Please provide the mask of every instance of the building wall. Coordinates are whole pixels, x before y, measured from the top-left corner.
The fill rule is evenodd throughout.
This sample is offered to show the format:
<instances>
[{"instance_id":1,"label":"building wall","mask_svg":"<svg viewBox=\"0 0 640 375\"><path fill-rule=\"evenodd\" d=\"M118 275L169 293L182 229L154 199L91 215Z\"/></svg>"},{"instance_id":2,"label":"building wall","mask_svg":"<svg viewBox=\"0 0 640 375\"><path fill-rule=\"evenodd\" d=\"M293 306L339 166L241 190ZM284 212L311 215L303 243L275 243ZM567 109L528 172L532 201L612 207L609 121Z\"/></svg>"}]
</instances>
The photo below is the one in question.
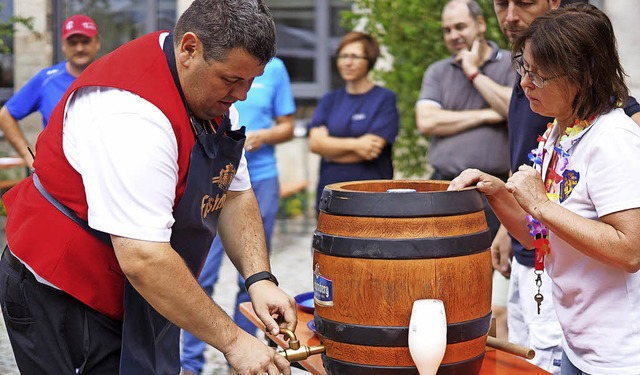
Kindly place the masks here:
<instances>
[{"instance_id":1,"label":"building wall","mask_svg":"<svg viewBox=\"0 0 640 375\"><path fill-rule=\"evenodd\" d=\"M637 30L637 24L640 17L640 3L636 0L601 0L602 4L601 8L610 18L615 30L620 58L623 66L628 76L627 83L631 92L637 99L640 95L640 50L638 47L640 44L640 36Z\"/></svg>"},{"instance_id":2,"label":"building wall","mask_svg":"<svg viewBox=\"0 0 640 375\"><path fill-rule=\"evenodd\" d=\"M19 90L35 73L44 68L51 65L53 60L52 31L52 15L51 0L14 0L14 14L33 18L34 33L21 25L16 25L16 33L14 37L14 73L15 91ZM42 129L42 118L39 113L35 113L20 121L21 128L29 142L34 146L38 135ZM0 152L16 155L16 153L3 137L0 141ZM177 14L181 14L193 0L177 0Z\"/></svg>"},{"instance_id":3,"label":"building wall","mask_svg":"<svg viewBox=\"0 0 640 375\"><path fill-rule=\"evenodd\" d=\"M177 15L176 19L184 12L193 1L194 0L177 0L177 8L176 6Z\"/></svg>"},{"instance_id":4,"label":"building wall","mask_svg":"<svg viewBox=\"0 0 640 375\"><path fill-rule=\"evenodd\" d=\"M53 52L52 47L51 22L51 1L45 0L14 0L14 14L26 17L33 17L34 33L21 25L16 25L16 33L14 37L14 73L15 91L21 87L36 73L45 67L51 65ZM32 145L35 144L36 139L42 127L42 118L38 112L29 116L20 122L23 132ZM2 139L0 150L13 155L16 154L6 140Z\"/></svg>"},{"instance_id":5,"label":"building wall","mask_svg":"<svg viewBox=\"0 0 640 375\"><path fill-rule=\"evenodd\" d=\"M51 0L14 0L14 10L17 15L33 18L35 34L20 25L16 26L14 64L15 88L19 89L31 76L44 67L51 65L53 53L51 27ZM640 96L640 51L637 47L640 43L640 36L635 30L637 21L640 17L640 9L636 0L592 0L590 1L605 11L611 19L617 35L619 52L624 67L628 75L628 84L633 95ZM41 117L37 112L21 122L21 126L28 140L33 144L41 130ZM181 14L193 0L177 0L177 14ZM15 154L6 141L0 140L0 150L11 154Z\"/></svg>"}]
</instances>

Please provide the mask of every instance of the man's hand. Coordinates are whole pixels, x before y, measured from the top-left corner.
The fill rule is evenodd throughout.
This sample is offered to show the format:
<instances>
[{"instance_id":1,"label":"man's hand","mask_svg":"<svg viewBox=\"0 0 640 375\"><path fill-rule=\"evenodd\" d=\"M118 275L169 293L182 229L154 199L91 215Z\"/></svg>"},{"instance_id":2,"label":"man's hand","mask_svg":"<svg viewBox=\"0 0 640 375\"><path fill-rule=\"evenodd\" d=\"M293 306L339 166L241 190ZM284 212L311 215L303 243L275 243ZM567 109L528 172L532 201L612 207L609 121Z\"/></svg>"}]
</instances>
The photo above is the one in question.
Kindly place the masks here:
<instances>
[{"instance_id":1,"label":"man's hand","mask_svg":"<svg viewBox=\"0 0 640 375\"><path fill-rule=\"evenodd\" d=\"M247 132L246 136L245 145L245 150L254 152L258 150L262 147L265 142L265 136L266 130L264 129L248 132Z\"/></svg>"},{"instance_id":2,"label":"man's hand","mask_svg":"<svg viewBox=\"0 0 640 375\"><path fill-rule=\"evenodd\" d=\"M268 280L263 280L255 283L250 286L248 291L256 314L265 325L266 331L274 335L278 335L280 327L289 329L295 331L297 320L296 304L294 298L284 292L272 282ZM279 325L273 317L273 315L279 315L283 320Z\"/></svg>"},{"instance_id":3,"label":"man's hand","mask_svg":"<svg viewBox=\"0 0 640 375\"><path fill-rule=\"evenodd\" d=\"M459 51L454 60L459 63L467 77L479 71L484 62L484 50L483 46L487 44L478 36L474 41L470 49L466 51L466 49Z\"/></svg>"},{"instance_id":4,"label":"man's hand","mask_svg":"<svg viewBox=\"0 0 640 375\"><path fill-rule=\"evenodd\" d=\"M240 332L237 338L227 351L223 353L230 366L236 371L238 375L262 375L266 374L270 375L291 374L290 365L287 359L283 356L277 353L274 349L269 347L253 336L240 329Z\"/></svg>"},{"instance_id":5,"label":"man's hand","mask_svg":"<svg viewBox=\"0 0 640 375\"><path fill-rule=\"evenodd\" d=\"M506 278L510 278L511 267L510 262L513 255L511 241L511 239L505 227L501 225L498 230L491 246L492 264L494 269L498 271Z\"/></svg>"}]
</instances>

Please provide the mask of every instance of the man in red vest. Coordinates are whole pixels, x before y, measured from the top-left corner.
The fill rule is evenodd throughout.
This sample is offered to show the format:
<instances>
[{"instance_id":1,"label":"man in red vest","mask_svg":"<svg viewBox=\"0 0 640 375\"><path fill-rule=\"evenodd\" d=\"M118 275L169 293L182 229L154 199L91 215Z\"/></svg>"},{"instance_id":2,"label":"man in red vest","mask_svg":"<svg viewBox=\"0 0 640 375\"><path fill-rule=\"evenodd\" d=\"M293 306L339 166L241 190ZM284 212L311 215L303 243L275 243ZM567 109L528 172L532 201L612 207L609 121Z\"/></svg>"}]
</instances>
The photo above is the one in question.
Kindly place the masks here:
<instances>
[{"instance_id":1,"label":"man in red vest","mask_svg":"<svg viewBox=\"0 0 640 375\"><path fill-rule=\"evenodd\" d=\"M277 287L277 279L271 274L258 207L249 180L243 150L245 137L232 104L245 99L252 82L275 53L275 28L270 13L261 0L195 0L179 19L172 33L156 32L133 41L91 64L67 91L38 140L35 173L3 196L7 209L7 244L0 262L0 303L18 367L23 374L178 374L180 327L223 352L230 365L239 373L291 374L287 360L240 328L204 293L193 276L198 274L217 230L228 254L244 278L256 312L272 334L280 330L272 315L281 315L283 328L296 328L295 301Z\"/></svg>"}]
</instances>

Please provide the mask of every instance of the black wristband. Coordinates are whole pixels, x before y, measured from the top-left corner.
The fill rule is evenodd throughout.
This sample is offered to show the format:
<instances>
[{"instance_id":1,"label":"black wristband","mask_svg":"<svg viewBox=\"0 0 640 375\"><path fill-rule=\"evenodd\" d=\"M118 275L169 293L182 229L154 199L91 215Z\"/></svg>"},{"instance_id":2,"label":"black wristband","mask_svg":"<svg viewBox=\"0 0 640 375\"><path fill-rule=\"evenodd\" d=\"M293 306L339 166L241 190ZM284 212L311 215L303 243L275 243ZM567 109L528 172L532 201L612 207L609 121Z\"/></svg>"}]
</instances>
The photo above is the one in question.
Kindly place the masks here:
<instances>
[{"instance_id":1,"label":"black wristband","mask_svg":"<svg viewBox=\"0 0 640 375\"><path fill-rule=\"evenodd\" d=\"M249 287L256 282L264 280L268 280L272 282L277 286L279 285L278 281L274 275L267 271L263 271L256 273L248 277L245 282L245 287L248 292Z\"/></svg>"}]
</instances>

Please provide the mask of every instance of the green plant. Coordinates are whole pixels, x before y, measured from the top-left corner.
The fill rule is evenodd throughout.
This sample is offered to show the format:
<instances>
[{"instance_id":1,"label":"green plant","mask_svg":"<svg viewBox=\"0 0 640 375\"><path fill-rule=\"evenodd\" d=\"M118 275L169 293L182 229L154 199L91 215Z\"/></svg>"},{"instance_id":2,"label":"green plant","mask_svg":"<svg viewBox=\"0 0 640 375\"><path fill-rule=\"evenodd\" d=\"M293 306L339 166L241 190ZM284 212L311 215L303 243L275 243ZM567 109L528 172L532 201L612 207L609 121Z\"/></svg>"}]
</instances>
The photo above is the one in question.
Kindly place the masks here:
<instances>
[{"instance_id":1,"label":"green plant","mask_svg":"<svg viewBox=\"0 0 640 375\"><path fill-rule=\"evenodd\" d=\"M26 175L26 171L24 167L13 167L15 168L0 169L0 181L15 180L19 180L23 179ZM0 216L6 216L6 208L3 201L2 196L10 188L0 188ZM5 151L0 151L0 157L3 157L7 156Z\"/></svg>"},{"instance_id":2,"label":"green plant","mask_svg":"<svg viewBox=\"0 0 640 375\"><path fill-rule=\"evenodd\" d=\"M12 38L15 32L14 28L16 24L21 24L39 37L41 35L34 32L33 23L33 17L22 17L17 15L13 15L8 20L0 20L0 54L8 53L12 52L10 43L8 43L9 38ZM15 179L24 177L24 170L14 168L13 169L0 171L0 180ZM6 208L1 197L7 190L0 190L0 191L0 216L6 216ZM0 3L0 14L4 7L4 3ZM0 152L0 157L5 156L5 152Z\"/></svg>"},{"instance_id":3,"label":"green plant","mask_svg":"<svg viewBox=\"0 0 640 375\"><path fill-rule=\"evenodd\" d=\"M415 104L418 97L424 71L432 63L449 55L443 40L441 28L441 9L447 1L443 0L354 0L355 10L341 13L343 26L348 29L364 24L364 30L376 37L381 45L385 46L392 57L393 67L388 71L374 71L375 78L383 81L385 86L396 93L401 119L401 130L394 146L394 165L397 172L404 178L417 177L422 179L427 171L426 153L428 148L428 139L417 132L415 120ZM488 0L477 0L482 7L488 29L485 37L498 42L502 47L508 44L500 30L492 6L493 2Z\"/></svg>"},{"instance_id":4,"label":"green plant","mask_svg":"<svg viewBox=\"0 0 640 375\"><path fill-rule=\"evenodd\" d=\"M0 20L0 53L12 53L9 43L7 43L7 38L12 38L15 31L14 27L16 23L17 24L21 24L25 27L32 32L34 32L33 25L33 17L22 17L17 15L13 15L7 20ZM4 8L4 4L0 3L0 14Z\"/></svg>"},{"instance_id":5,"label":"green plant","mask_svg":"<svg viewBox=\"0 0 640 375\"><path fill-rule=\"evenodd\" d=\"M277 217L280 219L284 219L296 217L305 214L306 208L306 204L308 201L308 195L309 193L305 191L301 191L285 198L280 199L279 204L279 208Z\"/></svg>"}]
</instances>

